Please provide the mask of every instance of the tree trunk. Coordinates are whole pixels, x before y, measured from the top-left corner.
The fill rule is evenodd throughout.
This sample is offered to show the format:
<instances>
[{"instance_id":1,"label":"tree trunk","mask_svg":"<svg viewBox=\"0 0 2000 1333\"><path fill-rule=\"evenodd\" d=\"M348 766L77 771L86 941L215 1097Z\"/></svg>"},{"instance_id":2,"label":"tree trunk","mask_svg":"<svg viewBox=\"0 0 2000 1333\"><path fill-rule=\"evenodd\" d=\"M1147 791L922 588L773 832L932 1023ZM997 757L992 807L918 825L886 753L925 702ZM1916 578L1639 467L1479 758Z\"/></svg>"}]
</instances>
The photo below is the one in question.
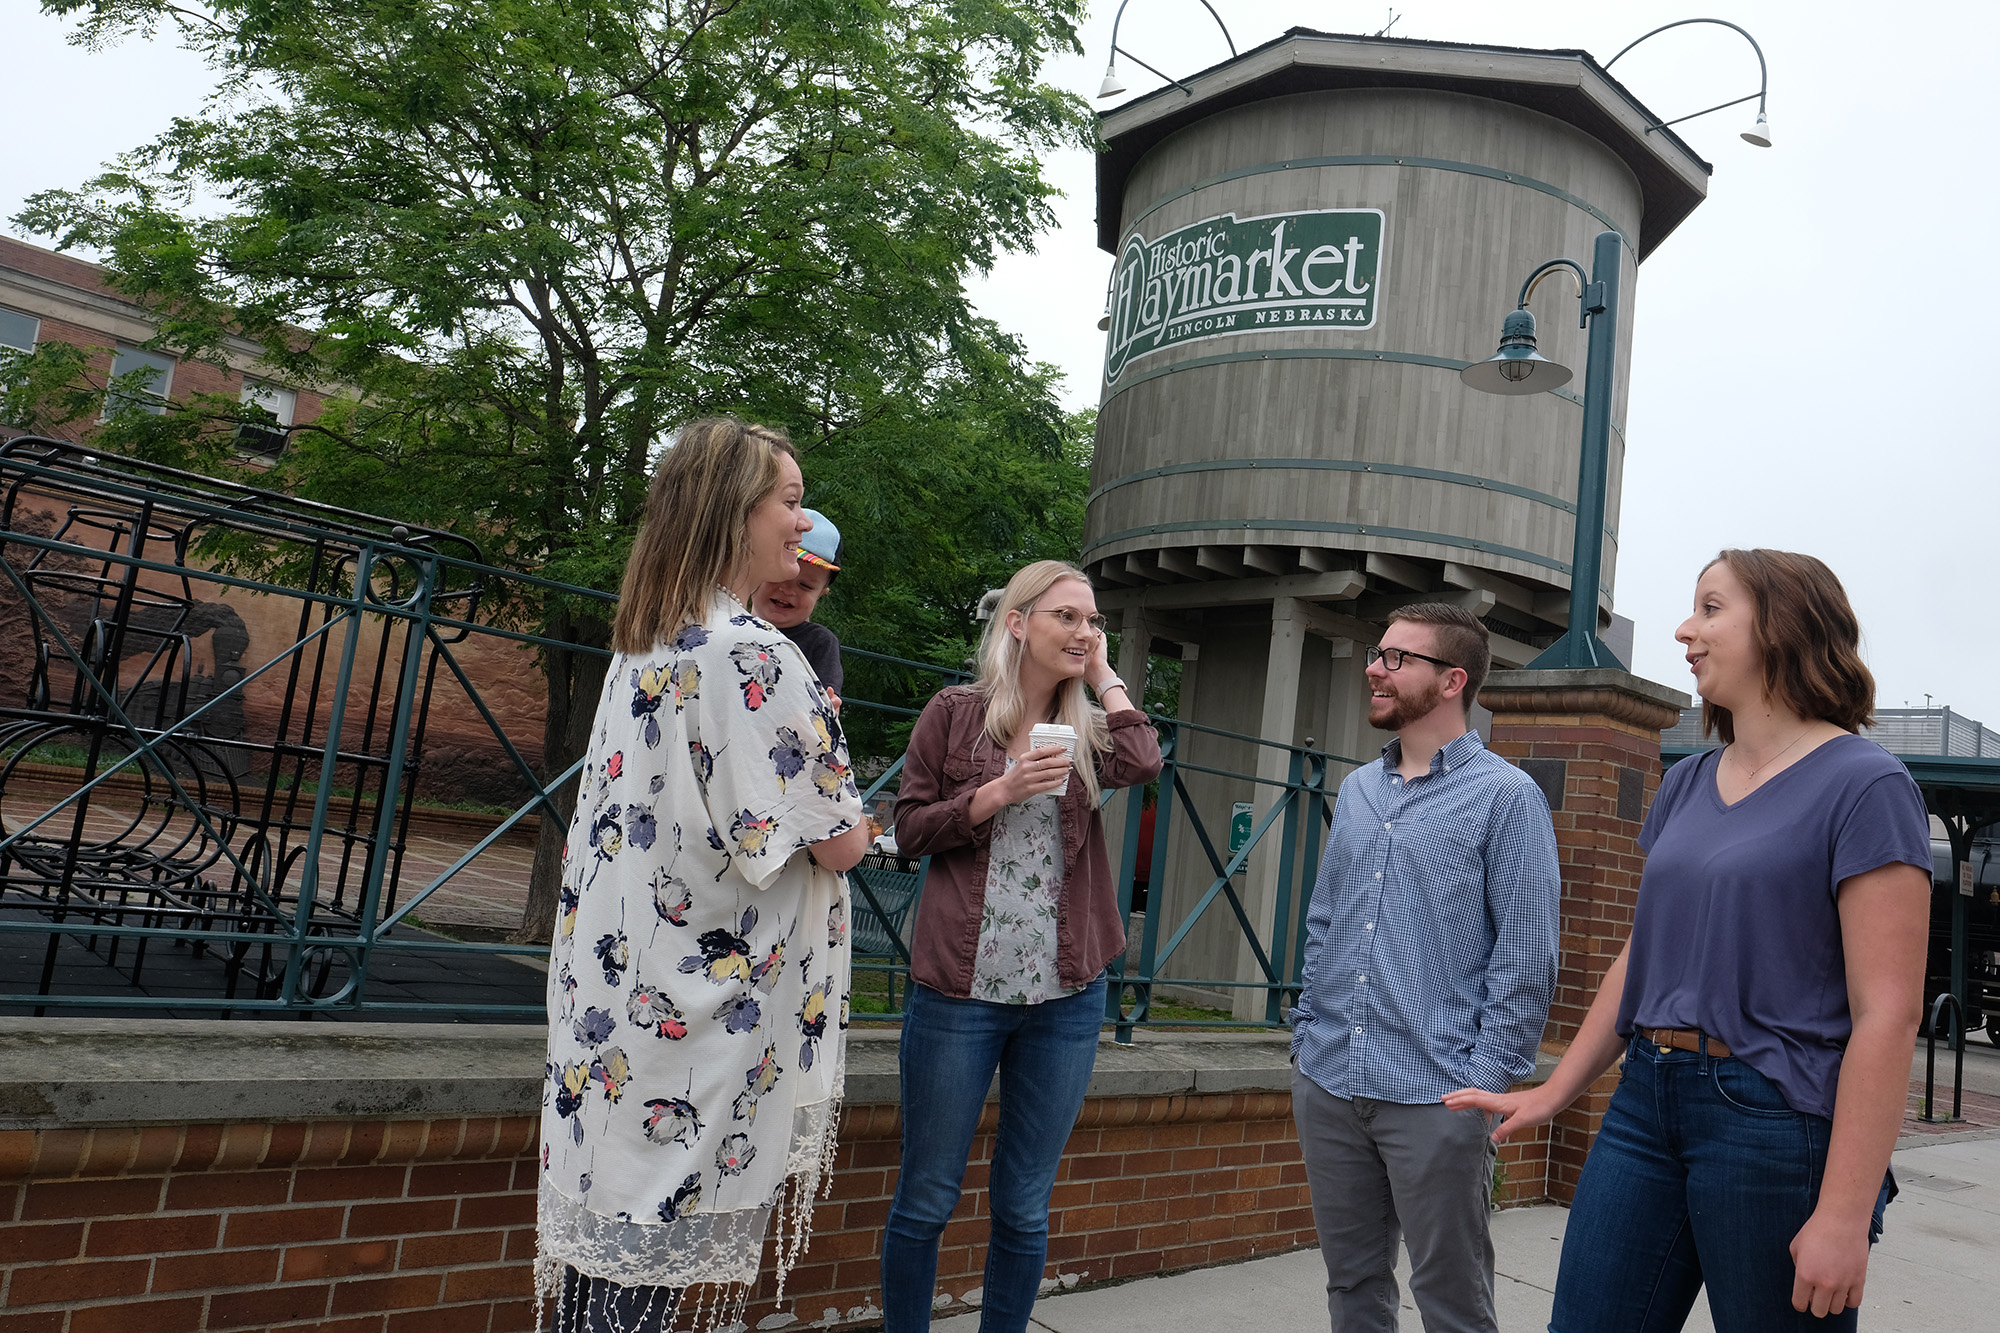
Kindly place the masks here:
<instances>
[{"instance_id":1,"label":"tree trunk","mask_svg":"<svg viewBox=\"0 0 2000 1333\"><path fill-rule=\"evenodd\" d=\"M548 687L542 762L543 782L566 769L586 752L609 663L607 658L588 649L609 644L609 622L593 617L577 617L563 611L551 620L547 633L587 651L551 648L545 651L544 669ZM552 941L557 919L564 850L580 782L573 778L549 794L561 816L556 818L543 808L522 925L508 940L514 943L544 943Z\"/></svg>"}]
</instances>

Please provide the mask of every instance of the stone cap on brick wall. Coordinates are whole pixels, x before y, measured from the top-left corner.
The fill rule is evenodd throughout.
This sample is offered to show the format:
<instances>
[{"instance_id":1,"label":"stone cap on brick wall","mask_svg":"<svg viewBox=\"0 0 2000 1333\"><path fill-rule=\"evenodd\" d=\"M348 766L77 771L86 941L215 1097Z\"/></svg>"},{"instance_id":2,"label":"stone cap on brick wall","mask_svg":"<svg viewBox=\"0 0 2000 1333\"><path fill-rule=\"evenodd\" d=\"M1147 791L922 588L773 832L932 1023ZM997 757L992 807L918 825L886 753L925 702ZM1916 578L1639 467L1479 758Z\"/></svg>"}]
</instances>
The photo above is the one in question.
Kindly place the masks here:
<instances>
[{"instance_id":1,"label":"stone cap on brick wall","mask_svg":"<svg viewBox=\"0 0 2000 1333\"><path fill-rule=\"evenodd\" d=\"M68 1019L0 1018L0 1129L67 1128L120 1124L521 1115L539 1111L547 1035L541 1026L257 1021ZM1103 1040L1089 1094L1095 1098L1289 1089L1288 1033L1195 1034L1142 1032L1132 1046ZM850 1031L846 1099L855 1105L898 1101L897 1029Z\"/></svg>"},{"instance_id":2,"label":"stone cap on brick wall","mask_svg":"<svg viewBox=\"0 0 2000 1333\"><path fill-rule=\"evenodd\" d=\"M74 1128L137 1124L531 1115L539 1112L547 1035L539 1025L507 1025L34 1018L0 1018L0 1130ZM1094 1098L1175 1096L1290 1090L1289 1032L1185 1032L1141 1031L1130 1046L1102 1037L1088 1096ZM848 1033L847 1103L895 1105L901 1096L897 1067L899 1028L868 1028ZM1545 1079L1554 1061L1545 1056L1534 1080Z\"/></svg>"},{"instance_id":3,"label":"stone cap on brick wall","mask_svg":"<svg viewBox=\"0 0 2000 1333\"><path fill-rule=\"evenodd\" d=\"M524 1115L538 1112L547 1033L540 1025L502 1025L261 1021L84 1019L0 1017L0 1129L73 1128L118 1124Z\"/></svg>"},{"instance_id":4,"label":"stone cap on brick wall","mask_svg":"<svg viewBox=\"0 0 2000 1333\"><path fill-rule=\"evenodd\" d=\"M1479 703L1493 713L1567 714L1603 712L1620 720L1664 730L1678 722L1681 710L1692 705L1689 695L1617 668L1494 670L1480 690Z\"/></svg>"}]
</instances>

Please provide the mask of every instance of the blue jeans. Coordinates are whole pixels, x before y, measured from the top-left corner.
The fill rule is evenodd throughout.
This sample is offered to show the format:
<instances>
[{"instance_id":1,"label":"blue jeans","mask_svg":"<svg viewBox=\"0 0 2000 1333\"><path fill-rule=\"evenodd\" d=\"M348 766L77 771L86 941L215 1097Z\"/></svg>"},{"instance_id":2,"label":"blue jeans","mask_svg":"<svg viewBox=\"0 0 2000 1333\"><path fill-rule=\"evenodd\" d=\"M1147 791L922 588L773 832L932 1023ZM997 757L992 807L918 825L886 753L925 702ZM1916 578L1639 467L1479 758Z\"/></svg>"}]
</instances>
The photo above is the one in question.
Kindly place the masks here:
<instances>
[{"instance_id":1,"label":"blue jeans","mask_svg":"<svg viewBox=\"0 0 2000 1333\"><path fill-rule=\"evenodd\" d=\"M1000 1078L999 1121L987 1185L991 1227L984 1281L980 1333L1023 1333L1029 1320L1046 1261L1049 1203L1062 1151L1078 1117L1092 1071L1105 1009L1106 981L1101 977L1075 995L1030 1006L950 998L918 984L911 986L901 1039L902 1153L900 1176L883 1237L882 1272L885 1333L922 1333L931 1323L940 1235L960 1200L970 1149L996 1067Z\"/></svg>"},{"instance_id":2,"label":"blue jeans","mask_svg":"<svg viewBox=\"0 0 2000 1333\"><path fill-rule=\"evenodd\" d=\"M1704 1283L1717 1333L1775 1333L1781 1329L1834 1333L1857 1328L1856 1310L1821 1319L1791 1308L1795 1269L1788 1246L1816 1208L1831 1128L1830 1119L1789 1109L1776 1086L1741 1060L1675 1050L1663 1053L1651 1041L1632 1041L1620 1080L1582 1174L1564 1238L1550 1333L1657 1333L1680 1329ZM1886 1178L1870 1235L1876 1238L1891 1185Z\"/></svg>"}]
</instances>

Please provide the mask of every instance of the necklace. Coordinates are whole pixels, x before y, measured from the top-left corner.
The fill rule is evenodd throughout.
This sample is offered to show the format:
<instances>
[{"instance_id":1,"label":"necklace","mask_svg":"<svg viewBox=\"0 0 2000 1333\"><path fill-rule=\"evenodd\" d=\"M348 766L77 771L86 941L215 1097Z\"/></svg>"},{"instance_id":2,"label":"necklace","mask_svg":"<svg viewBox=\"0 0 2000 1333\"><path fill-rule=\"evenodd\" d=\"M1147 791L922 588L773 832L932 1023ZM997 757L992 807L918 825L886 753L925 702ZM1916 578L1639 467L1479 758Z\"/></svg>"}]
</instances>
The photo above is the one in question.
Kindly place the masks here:
<instances>
[{"instance_id":1,"label":"necklace","mask_svg":"<svg viewBox=\"0 0 2000 1333\"><path fill-rule=\"evenodd\" d=\"M1746 782L1754 782L1758 774L1799 743L1811 729L1810 725L1795 736L1792 742L1757 766L1749 769L1746 775ZM1738 759L1739 767L1743 766L1745 761ZM1732 752L1736 747L1732 743Z\"/></svg>"}]
</instances>

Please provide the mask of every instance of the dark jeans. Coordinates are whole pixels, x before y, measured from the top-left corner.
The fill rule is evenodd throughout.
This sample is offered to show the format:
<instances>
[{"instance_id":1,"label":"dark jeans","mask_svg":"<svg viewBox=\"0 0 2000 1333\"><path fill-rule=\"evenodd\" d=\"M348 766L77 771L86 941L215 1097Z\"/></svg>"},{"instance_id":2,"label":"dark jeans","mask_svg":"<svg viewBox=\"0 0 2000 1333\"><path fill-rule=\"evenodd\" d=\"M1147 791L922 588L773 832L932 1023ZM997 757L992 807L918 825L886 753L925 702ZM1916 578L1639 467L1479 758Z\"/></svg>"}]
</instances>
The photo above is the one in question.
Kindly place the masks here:
<instances>
[{"instance_id":1,"label":"dark jeans","mask_svg":"<svg viewBox=\"0 0 2000 1333\"><path fill-rule=\"evenodd\" d=\"M1565 1234L1550 1333L1655 1333L1680 1329L1704 1283L1717 1333L1777 1333L1784 1329L1831 1333L1857 1328L1856 1310L1820 1319L1791 1308L1795 1269L1788 1248L1816 1207L1831 1129L1829 1119L1789 1109L1776 1086L1741 1060L1660 1048L1637 1038L1629 1047L1622 1075L1582 1174ZM1875 1239L1892 1184L1886 1179L1870 1238Z\"/></svg>"},{"instance_id":2,"label":"dark jeans","mask_svg":"<svg viewBox=\"0 0 2000 1333\"><path fill-rule=\"evenodd\" d=\"M987 1186L992 1229L984 1278L981 1333L1021 1333L1027 1325L1046 1262L1049 1201L1063 1147L1076 1122L1092 1072L1105 1006L1106 984L1101 977L1076 995L1029 1006L950 998L918 984L911 987L899 1052L902 1095L902 1154L900 1174L883 1241L882 1272L885 1333L922 1333L931 1323L940 1235L960 1199L970 1148L996 1068L1000 1079L999 1122Z\"/></svg>"}]
</instances>

